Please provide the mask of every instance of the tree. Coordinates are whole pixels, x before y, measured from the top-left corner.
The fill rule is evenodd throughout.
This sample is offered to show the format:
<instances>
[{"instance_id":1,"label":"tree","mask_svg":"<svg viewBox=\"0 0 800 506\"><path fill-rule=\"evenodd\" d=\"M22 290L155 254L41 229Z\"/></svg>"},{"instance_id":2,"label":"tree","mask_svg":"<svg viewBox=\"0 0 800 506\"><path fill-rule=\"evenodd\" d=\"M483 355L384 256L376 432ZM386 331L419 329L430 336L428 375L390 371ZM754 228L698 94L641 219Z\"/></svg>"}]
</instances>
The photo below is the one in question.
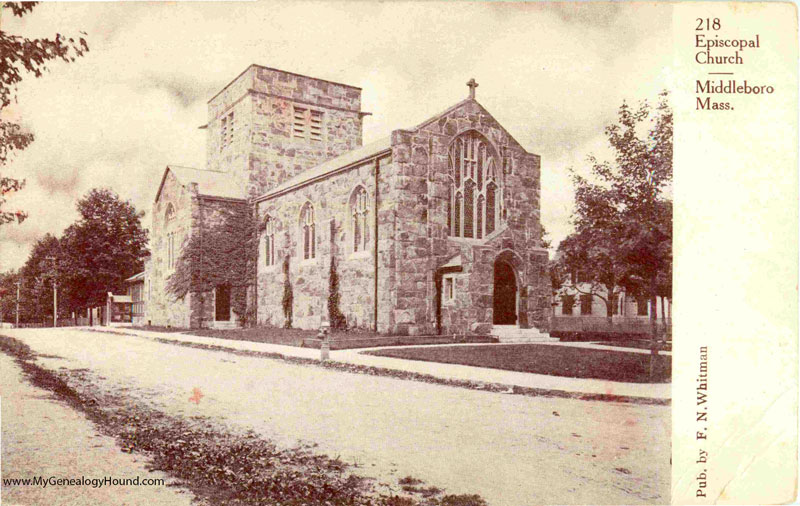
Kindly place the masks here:
<instances>
[{"instance_id":1,"label":"tree","mask_svg":"<svg viewBox=\"0 0 800 506\"><path fill-rule=\"evenodd\" d=\"M213 224L204 224L203 217L199 220L200 228L188 238L177 260L174 272L170 276L167 283L167 291L175 298L182 298L191 293L199 294L202 306L206 294L223 285L231 286L231 309L238 315L243 324L249 324L252 317L248 309L248 292L255 275L256 238L254 220L251 209L244 205L236 205L223 208L216 207L206 209L201 201L201 215L210 215L215 212L218 219L208 220Z\"/></svg>"},{"instance_id":2,"label":"tree","mask_svg":"<svg viewBox=\"0 0 800 506\"><path fill-rule=\"evenodd\" d=\"M145 258L149 255L147 248L147 233L140 223L144 212L137 211L130 201L124 201L111 189L92 189L76 204L81 218L65 230L61 242L63 253L63 276L64 296L72 310L104 304L108 292L125 293L125 279L143 270Z\"/></svg>"},{"instance_id":3,"label":"tree","mask_svg":"<svg viewBox=\"0 0 800 506\"><path fill-rule=\"evenodd\" d=\"M575 232L564 242L565 262L573 262L587 278L602 284L613 294L612 286L617 286L647 295L654 310L650 312L654 341L656 337L656 297L671 290L671 272L672 204L666 194L672 182L672 115L667 92L662 92L655 108L645 101L634 109L624 102L618 112L618 121L604 129L614 155L613 161L599 161L594 156L589 157L591 180L571 172L576 191L573 221Z\"/></svg>"},{"instance_id":4,"label":"tree","mask_svg":"<svg viewBox=\"0 0 800 506\"><path fill-rule=\"evenodd\" d=\"M561 242L558 249L559 256L557 269L561 272L561 283L557 293L567 295L571 292L589 296L600 299L606 305L606 314L609 324L613 324L614 309L622 292L629 269L624 260L622 245L614 231L601 228L582 228L581 230L570 235Z\"/></svg>"},{"instance_id":5,"label":"tree","mask_svg":"<svg viewBox=\"0 0 800 506\"><path fill-rule=\"evenodd\" d=\"M17 287L16 283L21 281L21 276L17 270L12 270L4 273L0 273L0 322L15 321L16 315Z\"/></svg>"},{"instance_id":6,"label":"tree","mask_svg":"<svg viewBox=\"0 0 800 506\"><path fill-rule=\"evenodd\" d=\"M47 234L35 243L25 263L20 272L21 289L20 306L20 321L44 323L51 321L53 311L53 297L54 285L62 286L63 278L63 250L60 242L54 235ZM59 316L66 316L68 312L67 302L63 297L59 297L58 304Z\"/></svg>"},{"instance_id":7,"label":"tree","mask_svg":"<svg viewBox=\"0 0 800 506\"><path fill-rule=\"evenodd\" d=\"M23 73L29 73L38 78L42 76L49 62L56 60L71 62L88 51L88 45L83 37L76 39L57 34L51 39L30 39L10 34L0 29L0 114L9 105L16 99L17 84L21 82ZM22 129L20 125L3 119L0 115L0 167L5 166L13 152L23 150L34 140L34 135ZM21 190L25 181L0 174L0 226L15 220L21 222L28 215L21 210L9 211L1 209L7 200L7 194ZM38 2L4 2L2 8L11 10L14 16L21 17L33 10Z\"/></svg>"}]
</instances>

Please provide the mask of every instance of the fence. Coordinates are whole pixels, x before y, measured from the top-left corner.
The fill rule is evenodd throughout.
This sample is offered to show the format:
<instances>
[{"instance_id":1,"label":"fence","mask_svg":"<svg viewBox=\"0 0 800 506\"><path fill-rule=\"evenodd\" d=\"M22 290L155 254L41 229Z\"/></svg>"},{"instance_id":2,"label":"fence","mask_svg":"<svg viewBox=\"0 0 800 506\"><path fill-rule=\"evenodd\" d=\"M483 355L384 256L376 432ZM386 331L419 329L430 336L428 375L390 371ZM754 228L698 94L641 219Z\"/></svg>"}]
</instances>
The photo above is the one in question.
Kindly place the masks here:
<instances>
[{"instance_id":1,"label":"fence","mask_svg":"<svg viewBox=\"0 0 800 506\"><path fill-rule=\"evenodd\" d=\"M18 327L12 322L8 324L13 328L50 328L54 326L51 318L47 321L43 322L20 322ZM81 324L77 323L78 318L74 319L65 317L63 318L59 318L58 322L58 327L69 327L79 325Z\"/></svg>"},{"instance_id":2,"label":"fence","mask_svg":"<svg viewBox=\"0 0 800 506\"><path fill-rule=\"evenodd\" d=\"M586 316L574 317L564 317L552 316L550 320L550 330L562 332L595 332L629 334L643 334L648 335L652 332L651 321L647 318L614 317L610 323L607 317ZM661 335L671 336L671 318L656 320L657 332Z\"/></svg>"}]
</instances>

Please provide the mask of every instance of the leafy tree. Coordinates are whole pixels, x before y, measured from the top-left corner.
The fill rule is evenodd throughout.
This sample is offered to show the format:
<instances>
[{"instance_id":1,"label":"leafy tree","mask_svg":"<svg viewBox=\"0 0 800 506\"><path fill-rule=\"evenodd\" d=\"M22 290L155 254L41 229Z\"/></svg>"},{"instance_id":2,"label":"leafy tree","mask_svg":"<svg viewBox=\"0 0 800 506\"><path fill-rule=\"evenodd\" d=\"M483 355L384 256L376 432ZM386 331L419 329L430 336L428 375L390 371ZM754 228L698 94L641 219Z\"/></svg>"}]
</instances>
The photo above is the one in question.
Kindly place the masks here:
<instances>
[{"instance_id":1,"label":"leafy tree","mask_svg":"<svg viewBox=\"0 0 800 506\"><path fill-rule=\"evenodd\" d=\"M88 45L83 37L76 39L57 34L51 39L42 38L30 39L10 34L0 28L0 167L5 166L13 152L23 150L34 140L34 134L26 131L18 124L2 119L2 111L16 99L16 89L24 73L33 74L34 77L41 77L51 61L58 60L70 63L88 51ZM8 194L22 189L26 181L0 174L0 225L15 221L22 222L28 214L20 210L12 211L3 210ZM4 2L1 8L10 10L14 16L21 17L30 12L38 2Z\"/></svg>"},{"instance_id":2,"label":"leafy tree","mask_svg":"<svg viewBox=\"0 0 800 506\"><path fill-rule=\"evenodd\" d=\"M17 270L12 270L4 273L0 273L0 321L11 322L15 321L16 315L17 285L15 284L20 281L21 277Z\"/></svg>"},{"instance_id":3,"label":"leafy tree","mask_svg":"<svg viewBox=\"0 0 800 506\"><path fill-rule=\"evenodd\" d=\"M255 256L257 252L255 245L255 227L251 209L245 205L237 205L224 208L215 207L206 209L201 201L201 214L219 213L219 220L214 220L212 225L203 224L203 218L199 220L200 228L188 238L176 263L175 270L167 281L167 290L174 298L182 298L191 293L199 294L202 305L205 300L205 295L223 284L231 287L231 307L245 325L249 323L247 295L255 275Z\"/></svg>"},{"instance_id":4,"label":"leafy tree","mask_svg":"<svg viewBox=\"0 0 800 506\"><path fill-rule=\"evenodd\" d=\"M27 217L26 213L20 210L12 211L6 211L2 210L2 206L7 202L7 194L21 190L24 186L26 181L0 175L0 225L6 224L15 220L20 223ZM3 121L0 119L0 129L4 128ZM4 135L4 133L0 131L0 136Z\"/></svg>"},{"instance_id":5,"label":"leafy tree","mask_svg":"<svg viewBox=\"0 0 800 506\"><path fill-rule=\"evenodd\" d=\"M21 290L20 303L20 322L30 322L47 323L52 321L53 309L53 298L54 282L59 286L58 306L59 316L63 317L68 315L68 302L63 295L64 267L63 249L60 242L54 235L46 234L43 238L39 239L33 247L26 262L20 271Z\"/></svg>"},{"instance_id":6,"label":"leafy tree","mask_svg":"<svg viewBox=\"0 0 800 506\"><path fill-rule=\"evenodd\" d=\"M610 324L612 324L614 307L622 292L629 268L625 261L620 238L611 231L600 228L583 228L578 232L571 234L560 243L558 249L559 257L557 269L562 273L560 277L560 286L556 293L565 295L577 293L600 299L606 305L606 315Z\"/></svg>"},{"instance_id":7,"label":"leafy tree","mask_svg":"<svg viewBox=\"0 0 800 506\"><path fill-rule=\"evenodd\" d=\"M559 249L564 252L564 265L576 268L592 283L603 285L609 294L621 288L648 296L654 309L657 295L669 296L671 289L671 271L672 205L667 193L672 181L672 115L667 92L662 92L655 107L644 101L636 108L624 103L619 109L617 123L607 126L605 132L614 154L613 161L599 161L594 156L589 157L591 180L572 172L572 178L576 188L576 208L573 217L575 232L567 238ZM651 311L654 337L656 329L656 311Z\"/></svg>"},{"instance_id":8,"label":"leafy tree","mask_svg":"<svg viewBox=\"0 0 800 506\"><path fill-rule=\"evenodd\" d=\"M72 310L104 304L108 292L123 293L126 288L124 280L143 270L143 262L149 254L147 248L147 233L140 223L144 212L137 211L130 201L124 201L111 189L92 189L76 204L81 218L65 230L61 242L63 253L65 295L68 299Z\"/></svg>"}]
</instances>

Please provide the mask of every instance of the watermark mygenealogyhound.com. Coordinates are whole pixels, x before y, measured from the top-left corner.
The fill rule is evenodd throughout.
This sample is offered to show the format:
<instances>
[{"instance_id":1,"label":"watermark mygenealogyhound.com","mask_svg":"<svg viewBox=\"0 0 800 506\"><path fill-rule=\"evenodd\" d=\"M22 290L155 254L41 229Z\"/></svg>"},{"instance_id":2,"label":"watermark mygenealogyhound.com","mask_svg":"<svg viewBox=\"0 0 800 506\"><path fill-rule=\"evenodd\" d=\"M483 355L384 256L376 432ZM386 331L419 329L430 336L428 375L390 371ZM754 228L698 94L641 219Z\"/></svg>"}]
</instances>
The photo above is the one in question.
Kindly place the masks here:
<instances>
[{"instance_id":1,"label":"watermark mygenealogyhound.com","mask_svg":"<svg viewBox=\"0 0 800 506\"><path fill-rule=\"evenodd\" d=\"M93 478L82 477L76 478L69 478L53 476L48 477L40 476L36 476L31 478L2 478L3 487L24 486L40 486L43 488L50 486L83 486L95 488L100 488L104 486L165 486L165 479L142 478L138 476L134 478L115 478L111 477Z\"/></svg>"}]
</instances>

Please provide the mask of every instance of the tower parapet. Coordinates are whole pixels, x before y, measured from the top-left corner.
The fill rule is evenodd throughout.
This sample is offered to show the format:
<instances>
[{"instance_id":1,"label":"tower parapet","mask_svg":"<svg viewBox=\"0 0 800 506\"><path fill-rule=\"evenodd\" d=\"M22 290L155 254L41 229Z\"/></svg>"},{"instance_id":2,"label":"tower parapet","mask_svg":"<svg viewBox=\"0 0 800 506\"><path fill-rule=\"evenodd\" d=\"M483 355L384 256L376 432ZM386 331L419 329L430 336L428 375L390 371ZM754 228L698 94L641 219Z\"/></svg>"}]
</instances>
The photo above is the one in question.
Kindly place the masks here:
<instances>
[{"instance_id":1,"label":"tower parapet","mask_svg":"<svg viewBox=\"0 0 800 506\"><path fill-rule=\"evenodd\" d=\"M255 65L251 65L208 102L207 145L207 169L229 173L236 184L246 189L246 194L251 197L258 196L301 172L362 145L361 88Z\"/></svg>"}]
</instances>

